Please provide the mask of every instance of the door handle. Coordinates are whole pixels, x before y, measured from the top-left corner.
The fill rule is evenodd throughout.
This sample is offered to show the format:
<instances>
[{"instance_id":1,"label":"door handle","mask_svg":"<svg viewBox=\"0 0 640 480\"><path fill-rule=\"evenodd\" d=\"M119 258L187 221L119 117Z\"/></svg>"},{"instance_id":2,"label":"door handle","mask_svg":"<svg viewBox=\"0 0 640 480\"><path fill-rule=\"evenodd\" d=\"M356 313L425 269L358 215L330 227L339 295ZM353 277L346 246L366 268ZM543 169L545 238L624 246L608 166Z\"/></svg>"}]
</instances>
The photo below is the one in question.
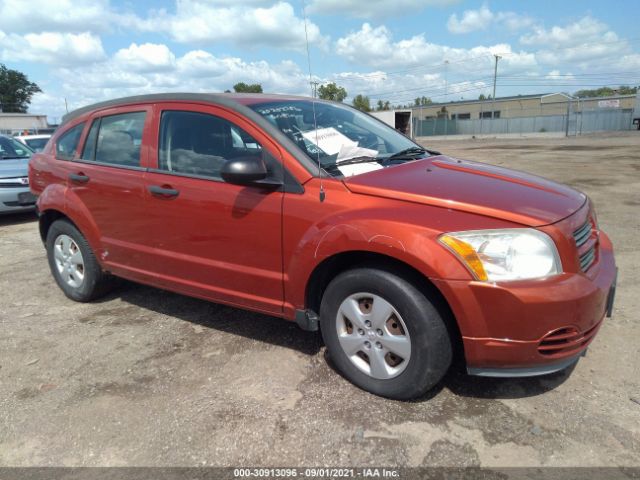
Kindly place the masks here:
<instances>
[{"instance_id":1,"label":"door handle","mask_svg":"<svg viewBox=\"0 0 640 480\"><path fill-rule=\"evenodd\" d=\"M164 197L171 197L171 198L179 196L179 190L157 186L149 186L148 189L153 195Z\"/></svg>"},{"instance_id":2,"label":"door handle","mask_svg":"<svg viewBox=\"0 0 640 480\"><path fill-rule=\"evenodd\" d=\"M73 182L82 184L87 183L90 179L90 177L83 174L83 173L80 173L76 174L70 174L68 178Z\"/></svg>"}]
</instances>

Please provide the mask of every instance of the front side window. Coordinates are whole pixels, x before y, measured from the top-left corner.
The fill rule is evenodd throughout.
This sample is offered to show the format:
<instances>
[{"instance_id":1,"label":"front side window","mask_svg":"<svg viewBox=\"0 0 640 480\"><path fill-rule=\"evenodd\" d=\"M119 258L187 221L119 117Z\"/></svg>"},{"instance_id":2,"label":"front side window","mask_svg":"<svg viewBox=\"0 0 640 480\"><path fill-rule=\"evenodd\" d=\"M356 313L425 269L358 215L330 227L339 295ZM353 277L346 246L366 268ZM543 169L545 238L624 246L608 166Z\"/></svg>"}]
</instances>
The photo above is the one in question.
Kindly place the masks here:
<instances>
[{"instance_id":1,"label":"front side window","mask_svg":"<svg viewBox=\"0 0 640 480\"><path fill-rule=\"evenodd\" d=\"M146 112L132 112L102 117L94 121L83 148L82 159L113 165L136 167L140 165L140 153Z\"/></svg>"},{"instance_id":2,"label":"front side window","mask_svg":"<svg viewBox=\"0 0 640 480\"><path fill-rule=\"evenodd\" d=\"M56 143L56 158L66 160L70 160L74 158L82 132L84 128L84 122L73 127L59 137Z\"/></svg>"},{"instance_id":3,"label":"front side window","mask_svg":"<svg viewBox=\"0 0 640 480\"><path fill-rule=\"evenodd\" d=\"M161 118L159 148L159 169L182 174L202 176L220 179L220 170L226 160L246 156L261 156L263 151L260 144L246 132L230 122L220 117L204 113L184 111L164 111Z\"/></svg>"},{"instance_id":4,"label":"front side window","mask_svg":"<svg viewBox=\"0 0 640 480\"><path fill-rule=\"evenodd\" d=\"M425 153L423 149L403 135L379 121L357 110L344 106L307 100L292 100L253 104L248 106L262 116L289 138L315 163L319 162L326 171L335 176L348 176L385 167L402 161L406 161Z\"/></svg>"}]
</instances>

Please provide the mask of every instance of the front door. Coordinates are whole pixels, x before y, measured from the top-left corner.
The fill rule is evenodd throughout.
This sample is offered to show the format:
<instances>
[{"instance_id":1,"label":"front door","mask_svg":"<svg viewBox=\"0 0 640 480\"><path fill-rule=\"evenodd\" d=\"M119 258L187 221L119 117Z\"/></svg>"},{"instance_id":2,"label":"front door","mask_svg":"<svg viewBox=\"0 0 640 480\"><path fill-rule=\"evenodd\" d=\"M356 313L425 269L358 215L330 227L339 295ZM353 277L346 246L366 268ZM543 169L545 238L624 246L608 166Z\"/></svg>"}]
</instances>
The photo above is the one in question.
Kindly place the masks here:
<instances>
[{"instance_id":1,"label":"front door","mask_svg":"<svg viewBox=\"0 0 640 480\"><path fill-rule=\"evenodd\" d=\"M157 149L150 158L150 168L145 177L147 196L147 209L151 225L152 250L158 283L188 294L269 313L281 314L283 301L282 255L282 189L235 185L224 182L220 176L220 170L226 159L258 154L266 160L274 177L282 176L279 151L271 141L236 115L216 107L199 105L182 106L156 104L154 131L157 135Z\"/></svg>"}]
</instances>

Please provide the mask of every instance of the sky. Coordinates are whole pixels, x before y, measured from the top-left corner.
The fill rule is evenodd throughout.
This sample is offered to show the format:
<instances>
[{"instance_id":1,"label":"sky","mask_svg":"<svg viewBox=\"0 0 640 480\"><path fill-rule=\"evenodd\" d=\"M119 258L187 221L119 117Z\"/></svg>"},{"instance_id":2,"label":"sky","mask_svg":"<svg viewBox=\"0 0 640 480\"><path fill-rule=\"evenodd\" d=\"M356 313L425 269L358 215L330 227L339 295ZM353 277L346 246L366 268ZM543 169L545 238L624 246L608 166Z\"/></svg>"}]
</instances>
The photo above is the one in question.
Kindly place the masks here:
<instances>
[{"instance_id":1,"label":"sky","mask_svg":"<svg viewBox=\"0 0 640 480\"><path fill-rule=\"evenodd\" d=\"M525 1L399 0L294 0L272 2L264 0L28 0L0 0L0 63L23 72L44 91L34 96L29 112L47 114L54 123L68 110L95 102L135 94L172 91L219 92L231 88L236 82L261 83L265 92L310 95L309 53L312 80L324 83L333 81L346 88L350 99L359 94L397 104L411 103L415 97L427 96L436 102L475 98L492 93L495 58L498 54L497 96L563 91L568 93L583 88L640 84L640 35L636 0Z\"/></svg>"}]
</instances>

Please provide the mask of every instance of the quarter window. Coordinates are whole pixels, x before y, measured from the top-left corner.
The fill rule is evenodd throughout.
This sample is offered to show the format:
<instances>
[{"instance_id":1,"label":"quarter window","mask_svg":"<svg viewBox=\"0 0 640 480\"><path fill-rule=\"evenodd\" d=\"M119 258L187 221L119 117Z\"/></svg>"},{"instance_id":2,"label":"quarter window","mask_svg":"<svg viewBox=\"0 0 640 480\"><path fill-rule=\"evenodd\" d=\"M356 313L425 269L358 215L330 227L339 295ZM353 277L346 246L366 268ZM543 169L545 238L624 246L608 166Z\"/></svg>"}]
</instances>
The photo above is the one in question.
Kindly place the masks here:
<instances>
[{"instance_id":1,"label":"quarter window","mask_svg":"<svg viewBox=\"0 0 640 480\"><path fill-rule=\"evenodd\" d=\"M80 137L84 127L84 123L82 123L73 127L63 134L60 137L56 143L56 158L66 160L71 160L75 155L78 145Z\"/></svg>"},{"instance_id":2,"label":"quarter window","mask_svg":"<svg viewBox=\"0 0 640 480\"><path fill-rule=\"evenodd\" d=\"M140 166L140 153L146 112L133 112L103 117L93 122L82 153L82 159L121 166Z\"/></svg>"},{"instance_id":3,"label":"quarter window","mask_svg":"<svg viewBox=\"0 0 640 480\"><path fill-rule=\"evenodd\" d=\"M100 127L100 119L95 119L92 124L86 139L82 152L81 159L86 160L94 160L95 156L96 141L99 127Z\"/></svg>"},{"instance_id":4,"label":"quarter window","mask_svg":"<svg viewBox=\"0 0 640 480\"><path fill-rule=\"evenodd\" d=\"M159 155L159 169L177 173L210 177L219 179L221 167L227 159L243 156L262 155L262 147L256 140L243 130L223 118L203 113L180 111L164 111L161 116Z\"/></svg>"}]
</instances>

